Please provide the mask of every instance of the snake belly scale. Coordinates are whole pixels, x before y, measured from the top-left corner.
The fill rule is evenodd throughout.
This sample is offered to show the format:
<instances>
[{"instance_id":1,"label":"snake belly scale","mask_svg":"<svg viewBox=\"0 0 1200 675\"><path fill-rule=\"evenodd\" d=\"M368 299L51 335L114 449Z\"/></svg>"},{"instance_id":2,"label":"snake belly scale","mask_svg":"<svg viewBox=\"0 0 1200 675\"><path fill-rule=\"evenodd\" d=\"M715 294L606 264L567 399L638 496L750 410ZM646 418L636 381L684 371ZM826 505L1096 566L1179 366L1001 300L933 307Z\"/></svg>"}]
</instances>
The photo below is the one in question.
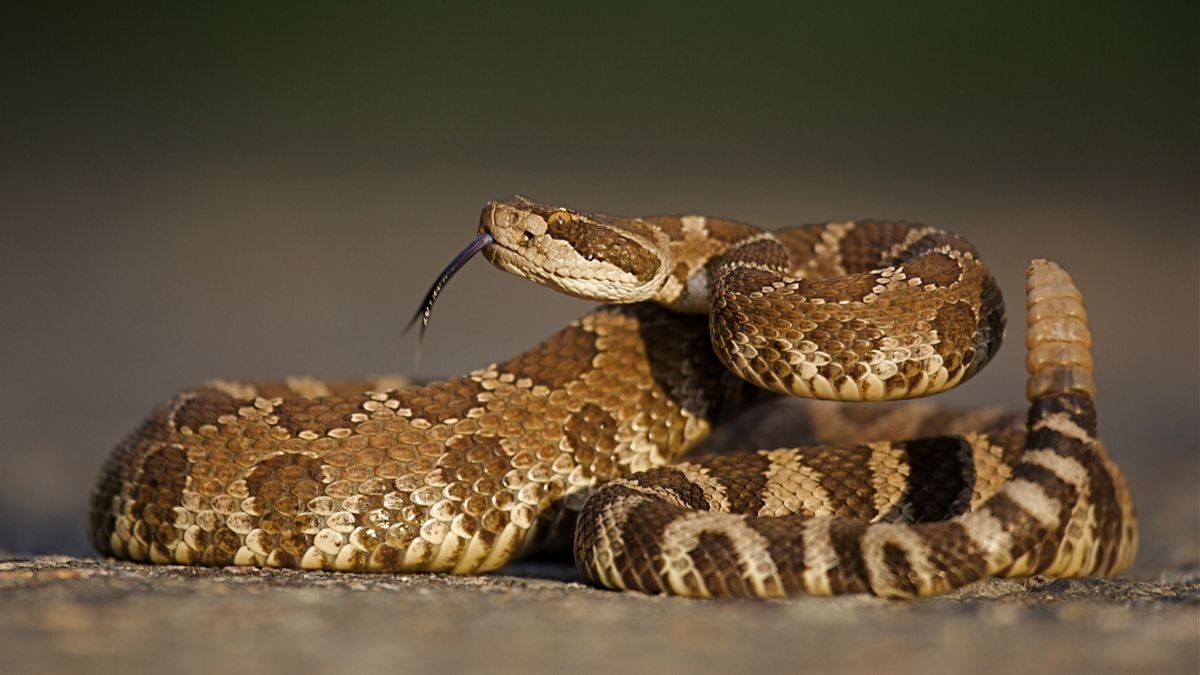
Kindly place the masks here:
<instances>
[{"instance_id":1,"label":"snake belly scale","mask_svg":"<svg viewBox=\"0 0 1200 675\"><path fill-rule=\"evenodd\" d=\"M91 499L89 532L98 550L117 557L154 563L268 566L366 572L489 572L553 540L572 540L577 565L588 580L607 587L694 596L773 596L864 592L891 597L928 596L989 576L1114 574L1130 566L1136 551L1136 520L1123 477L1097 438L1089 331L1081 295L1067 273L1050 261L1033 261L1027 279L1028 418L985 412L858 416L814 412L809 424L826 445L733 453L679 463L679 456L766 391L844 401L899 399L934 394L972 377L998 349L1006 320L997 285L972 246L955 235L924 226L872 221L807 225L769 232L735 221L695 216L624 218L548 205L517 197L485 206L475 247L496 266L571 295L608 302L516 358L451 379L416 386L391 378L344 381L214 382L183 392L159 407L108 456Z\"/></svg>"}]
</instances>

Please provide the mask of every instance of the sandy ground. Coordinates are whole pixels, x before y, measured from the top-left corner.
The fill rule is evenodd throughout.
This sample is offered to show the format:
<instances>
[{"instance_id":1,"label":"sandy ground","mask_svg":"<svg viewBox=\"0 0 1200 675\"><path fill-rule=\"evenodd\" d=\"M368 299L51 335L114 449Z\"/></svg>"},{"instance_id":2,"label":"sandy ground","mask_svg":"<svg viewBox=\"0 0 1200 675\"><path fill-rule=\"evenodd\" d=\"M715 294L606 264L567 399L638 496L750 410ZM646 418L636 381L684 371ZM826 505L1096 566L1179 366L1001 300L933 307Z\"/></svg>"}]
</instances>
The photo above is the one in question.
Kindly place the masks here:
<instances>
[{"instance_id":1,"label":"sandy ground","mask_svg":"<svg viewBox=\"0 0 1200 675\"><path fill-rule=\"evenodd\" d=\"M260 570L159 567L61 557L0 561L0 646L6 673L92 673L169 671L173 673L282 672L531 673L925 672L1194 673L1200 661L1200 566L1160 576L1160 580L988 580L943 598L914 602L892 602L863 597L732 602L690 600L597 590L580 583L571 567L554 563L526 563L489 576L402 575L388 576Z\"/></svg>"}]
</instances>

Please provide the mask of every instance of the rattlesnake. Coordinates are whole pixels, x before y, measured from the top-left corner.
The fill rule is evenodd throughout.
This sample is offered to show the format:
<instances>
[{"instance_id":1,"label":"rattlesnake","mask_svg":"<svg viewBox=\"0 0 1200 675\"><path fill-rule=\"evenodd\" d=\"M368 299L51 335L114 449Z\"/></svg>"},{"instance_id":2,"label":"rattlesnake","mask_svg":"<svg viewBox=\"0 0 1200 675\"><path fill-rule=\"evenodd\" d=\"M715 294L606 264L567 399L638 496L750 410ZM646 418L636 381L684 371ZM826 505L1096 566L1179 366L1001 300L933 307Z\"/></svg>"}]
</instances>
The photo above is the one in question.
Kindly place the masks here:
<instances>
[{"instance_id":1,"label":"rattlesnake","mask_svg":"<svg viewBox=\"0 0 1200 675\"><path fill-rule=\"evenodd\" d=\"M461 255L428 295L423 317L449 275L478 249L497 266L573 295L616 303L593 311L522 355L450 380L401 387L395 380L353 381L216 382L179 394L158 409L109 456L92 496L89 532L99 551L119 557L156 563L256 565L371 572L492 570L567 533L584 577L606 587L699 596L763 596L860 592L897 597L933 595L986 576L1114 574L1130 566L1137 548L1133 508L1121 474L1096 438L1090 341L1079 291L1057 264L1035 260L1028 273L1028 421L1001 415L974 415L978 428L962 429L962 417L928 415L910 430L928 438L903 442L826 432L838 445L717 455L690 463L671 462L762 391L843 400L904 398L935 393L971 377L997 351L1005 323L999 289L968 242L937 229L890 222L825 223L768 233L743 223L700 216L629 218L587 213L515 198L485 206L476 242Z\"/></svg>"}]
</instances>

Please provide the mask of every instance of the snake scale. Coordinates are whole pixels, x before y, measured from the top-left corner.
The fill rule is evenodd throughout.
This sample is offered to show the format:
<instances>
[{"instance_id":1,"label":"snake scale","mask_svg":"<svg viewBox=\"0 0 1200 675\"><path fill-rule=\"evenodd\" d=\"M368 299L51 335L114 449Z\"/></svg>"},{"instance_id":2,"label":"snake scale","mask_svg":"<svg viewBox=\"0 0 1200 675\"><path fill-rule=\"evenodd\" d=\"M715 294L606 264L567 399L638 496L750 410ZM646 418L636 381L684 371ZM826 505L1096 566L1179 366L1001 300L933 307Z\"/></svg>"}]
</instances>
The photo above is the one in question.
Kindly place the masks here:
<instances>
[{"instance_id":1,"label":"snake scale","mask_svg":"<svg viewBox=\"0 0 1200 675\"><path fill-rule=\"evenodd\" d=\"M451 379L416 386L389 379L350 381L211 382L163 403L109 455L91 498L89 533L100 552L135 561L208 565L251 565L365 572L485 572L565 536L586 579L605 587L692 596L769 596L868 593L890 597L929 596L990 576L1116 574L1133 563L1137 537L1132 503L1121 474L1097 438L1090 341L1081 295L1066 272L1050 261L1035 260L1027 273L1028 416L931 413L912 423L883 412L824 423L824 445L720 454L679 464L676 458L766 391L805 397L851 401L920 397L952 387L980 370L1000 345L1005 319L998 286L969 243L950 233L914 224L868 221L806 225L769 232L738 222L700 216L625 218L556 207L518 197L485 206L477 238L430 292L424 316L448 276L479 249L496 266L572 295L608 302L516 358ZM885 427L905 430L915 440L881 438Z\"/></svg>"}]
</instances>

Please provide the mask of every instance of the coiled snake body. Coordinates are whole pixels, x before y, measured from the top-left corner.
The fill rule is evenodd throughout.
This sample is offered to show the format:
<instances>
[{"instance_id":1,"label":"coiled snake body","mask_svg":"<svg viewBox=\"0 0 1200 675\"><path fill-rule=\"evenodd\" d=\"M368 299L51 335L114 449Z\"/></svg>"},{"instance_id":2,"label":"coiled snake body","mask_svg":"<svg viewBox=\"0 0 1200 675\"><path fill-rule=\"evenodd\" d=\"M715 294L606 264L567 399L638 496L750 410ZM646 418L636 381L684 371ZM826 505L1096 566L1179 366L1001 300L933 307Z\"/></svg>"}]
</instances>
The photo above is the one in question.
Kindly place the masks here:
<instances>
[{"instance_id":1,"label":"coiled snake body","mask_svg":"<svg viewBox=\"0 0 1200 675\"><path fill-rule=\"evenodd\" d=\"M999 291L968 242L933 228L886 222L826 223L768 233L741 223L698 216L631 218L585 213L515 198L485 207L475 247L497 266L574 295L617 303L594 311L518 357L450 380L402 387L393 380L327 382L310 379L255 383L215 382L180 394L159 408L107 459L91 501L89 534L100 551L139 562L215 565L256 565L371 572L493 570L574 526L574 557L585 578L607 587L700 596L768 596L865 592L894 597L930 596L987 576L1114 574L1129 566L1136 551L1136 524L1123 478L1097 439L1089 337L1081 295L1056 264L1035 260L1028 273L1028 417L974 416L980 426L964 430L962 417L929 418L909 429L926 438L904 441L826 433L838 444L720 455L690 463L672 463L763 388L784 394L840 400L881 400L932 394L969 378L997 351L1005 322Z\"/></svg>"}]
</instances>

